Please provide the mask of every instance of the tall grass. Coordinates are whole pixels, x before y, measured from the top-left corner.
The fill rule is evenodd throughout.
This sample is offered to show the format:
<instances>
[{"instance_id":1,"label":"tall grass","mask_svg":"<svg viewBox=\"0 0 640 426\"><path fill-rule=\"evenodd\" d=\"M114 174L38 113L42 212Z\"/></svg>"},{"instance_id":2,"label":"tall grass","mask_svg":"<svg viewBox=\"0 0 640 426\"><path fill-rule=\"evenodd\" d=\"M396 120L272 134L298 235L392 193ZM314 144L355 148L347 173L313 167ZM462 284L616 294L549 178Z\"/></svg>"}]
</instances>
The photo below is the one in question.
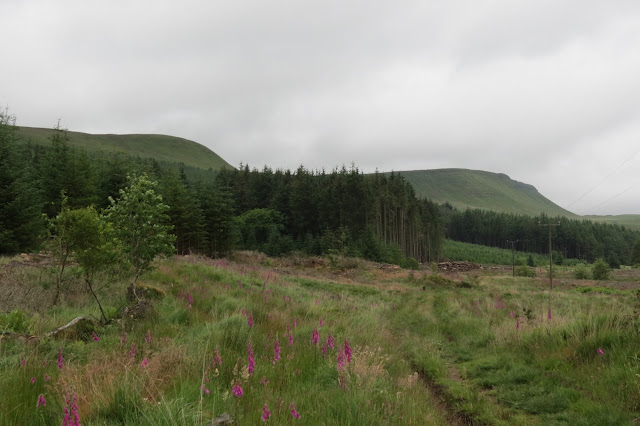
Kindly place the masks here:
<instances>
[{"instance_id":1,"label":"tall grass","mask_svg":"<svg viewBox=\"0 0 640 426\"><path fill-rule=\"evenodd\" d=\"M400 297L380 287L282 277L272 271L184 258L161 263L156 270L142 278L143 284L159 288L166 296L155 301L153 309L143 320L124 319L96 331L97 338L85 341L44 339L38 349L27 348L14 341L1 345L0 389L19 389L12 398L0 398L0 424L46 424L61 421L66 394L76 392L82 424L206 424L226 412L239 424L259 424L264 405L268 404L272 423L285 424L301 421L306 424L443 424L443 416L430 401L431 396L425 388L407 380L414 372L398 351L393 334L383 324L384 315ZM31 371L20 365L20 357L28 357L28 367L46 369L51 379L40 387L30 385ZM337 364L338 354L345 351L345 340L349 343L354 357L342 367ZM247 350L249 343L254 349L255 371L249 376ZM64 368L60 371L56 364L59 347L64 355ZM46 397L47 406L35 408L40 392ZM233 385L243 387L243 397L233 396ZM335 339L334 348L325 347L330 334ZM311 343L314 330L319 333L319 343ZM275 355L276 340L280 347L280 360ZM298 420L291 415L292 407L302 417ZM216 349L223 364L214 363ZM40 321L51 322L46 313Z\"/></svg>"}]
</instances>

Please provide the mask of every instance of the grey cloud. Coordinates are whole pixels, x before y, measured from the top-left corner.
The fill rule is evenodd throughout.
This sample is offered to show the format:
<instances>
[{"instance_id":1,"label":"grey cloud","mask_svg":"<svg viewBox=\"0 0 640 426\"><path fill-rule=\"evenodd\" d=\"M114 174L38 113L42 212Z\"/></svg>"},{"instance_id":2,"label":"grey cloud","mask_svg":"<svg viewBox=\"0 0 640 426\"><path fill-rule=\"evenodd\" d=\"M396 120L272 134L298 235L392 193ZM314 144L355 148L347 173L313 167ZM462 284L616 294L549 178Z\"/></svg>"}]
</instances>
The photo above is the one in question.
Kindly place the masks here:
<instances>
[{"instance_id":1,"label":"grey cloud","mask_svg":"<svg viewBox=\"0 0 640 426\"><path fill-rule=\"evenodd\" d=\"M29 0L0 3L0 37L7 42L3 56L0 98L18 117L18 125L51 127L60 116L72 130L108 133L152 132L177 135L203 143L232 163L295 169L301 163L312 169L328 169L353 162L365 171L457 167L492 170L532 184L557 203L566 206L604 178L637 147L640 104L640 4L634 1L481 1L304 1L132 1ZM571 208L585 213L637 182L631 163L608 177L600 187ZM633 188L598 208L600 213L640 213L637 190Z\"/></svg>"}]
</instances>

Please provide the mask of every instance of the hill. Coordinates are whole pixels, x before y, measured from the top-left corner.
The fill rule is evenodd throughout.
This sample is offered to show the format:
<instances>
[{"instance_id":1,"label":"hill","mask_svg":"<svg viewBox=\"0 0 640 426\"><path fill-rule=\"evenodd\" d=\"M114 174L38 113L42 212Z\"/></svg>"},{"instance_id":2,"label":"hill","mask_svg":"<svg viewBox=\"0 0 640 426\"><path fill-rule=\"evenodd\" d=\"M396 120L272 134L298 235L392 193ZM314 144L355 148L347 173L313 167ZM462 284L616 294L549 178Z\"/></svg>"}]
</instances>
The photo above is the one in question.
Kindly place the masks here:
<instances>
[{"instance_id":1,"label":"hill","mask_svg":"<svg viewBox=\"0 0 640 426\"><path fill-rule=\"evenodd\" d=\"M455 207L463 209L468 208L477 208L502 212L531 215L536 215L542 213L553 216L578 217L573 213L562 208L540 194L534 186L513 180L505 174L474 170L453 169L444 169L404 171L397 172L412 184L418 196L429 198L438 203L448 202Z\"/></svg>"},{"instance_id":2,"label":"hill","mask_svg":"<svg viewBox=\"0 0 640 426\"><path fill-rule=\"evenodd\" d=\"M596 215L586 216L581 216L585 219L600 222L619 225L631 229L640 230L640 214L625 214L623 215L610 215L600 216Z\"/></svg>"},{"instance_id":3,"label":"hill","mask_svg":"<svg viewBox=\"0 0 640 426\"><path fill-rule=\"evenodd\" d=\"M173 136L149 134L131 134L127 135L105 134L91 134L71 131L67 131L71 145L83 148L90 152L123 153L144 158L152 158L161 162L180 163L197 168L218 170L222 168L233 168L231 165L210 149L196 142ZM19 127L17 133L22 142L43 145L50 145L49 137L54 131L53 129L26 127Z\"/></svg>"}]
</instances>

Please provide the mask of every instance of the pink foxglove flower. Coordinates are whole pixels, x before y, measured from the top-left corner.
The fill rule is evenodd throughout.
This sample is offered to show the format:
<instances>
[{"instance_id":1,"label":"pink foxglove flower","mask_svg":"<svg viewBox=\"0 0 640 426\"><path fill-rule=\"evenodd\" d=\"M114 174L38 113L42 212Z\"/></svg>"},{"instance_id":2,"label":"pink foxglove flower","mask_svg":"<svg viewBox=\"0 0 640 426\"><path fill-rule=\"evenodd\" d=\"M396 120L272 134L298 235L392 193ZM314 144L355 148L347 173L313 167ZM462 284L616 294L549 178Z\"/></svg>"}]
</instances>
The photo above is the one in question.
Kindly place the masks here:
<instances>
[{"instance_id":1,"label":"pink foxglove flower","mask_svg":"<svg viewBox=\"0 0 640 426\"><path fill-rule=\"evenodd\" d=\"M251 343L249 342L247 347L248 367L248 372L250 376L254 373L255 365L255 361L253 349Z\"/></svg>"},{"instance_id":2,"label":"pink foxglove flower","mask_svg":"<svg viewBox=\"0 0 640 426\"><path fill-rule=\"evenodd\" d=\"M140 365L140 367L146 367L148 364L149 363L148 358L145 357L141 362Z\"/></svg>"},{"instance_id":3,"label":"pink foxglove flower","mask_svg":"<svg viewBox=\"0 0 640 426\"><path fill-rule=\"evenodd\" d=\"M313 344L317 344L319 341L319 334L317 329L314 329L312 335L312 342Z\"/></svg>"},{"instance_id":4,"label":"pink foxglove flower","mask_svg":"<svg viewBox=\"0 0 640 426\"><path fill-rule=\"evenodd\" d=\"M344 352L348 362L349 363L351 362L352 352L351 348L346 338L345 337L344 344Z\"/></svg>"},{"instance_id":5,"label":"pink foxglove flower","mask_svg":"<svg viewBox=\"0 0 640 426\"><path fill-rule=\"evenodd\" d=\"M33 376L30 381L32 383L30 384L35 384L36 382L36 378L37 377Z\"/></svg>"},{"instance_id":6,"label":"pink foxglove flower","mask_svg":"<svg viewBox=\"0 0 640 426\"><path fill-rule=\"evenodd\" d=\"M288 337L289 339L290 346L291 345L293 345L293 337L291 332L290 332Z\"/></svg>"},{"instance_id":7,"label":"pink foxglove flower","mask_svg":"<svg viewBox=\"0 0 640 426\"><path fill-rule=\"evenodd\" d=\"M70 395L65 398L66 406L64 410L63 426L80 426L80 419L78 411L77 400L75 393L71 393Z\"/></svg>"},{"instance_id":8,"label":"pink foxglove flower","mask_svg":"<svg viewBox=\"0 0 640 426\"><path fill-rule=\"evenodd\" d=\"M327 346L333 350L334 349L335 349L334 345L335 345L334 339L332 335L330 333L327 340Z\"/></svg>"},{"instance_id":9,"label":"pink foxglove flower","mask_svg":"<svg viewBox=\"0 0 640 426\"><path fill-rule=\"evenodd\" d=\"M99 340L99 337L94 331L92 334L92 339L96 342L100 341Z\"/></svg>"},{"instance_id":10,"label":"pink foxglove flower","mask_svg":"<svg viewBox=\"0 0 640 426\"><path fill-rule=\"evenodd\" d=\"M248 317L247 324L248 322L248 327L251 328L252 328L252 327L254 323L253 315L252 314Z\"/></svg>"},{"instance_id":11,"label":"pink foxglove flower","mask_svg":"<svg viewBox=\"0 0 640 426\"><path fill-rule=\"evenodd\" d=\"M214 366L217 365L222 365L222 361L218 350L217 347L214 351L214 358L213 362Z\"/></svg>"},{"instance_id":12,"label":"pink foxglove flower","mask_svg":"<svg viewBox=\"0 0 640 426\"><path fill-rule=\"evenodd\" d=\"M136 347L134 342L131 346L130 353L129 351L129 356L133 358L136 356Z\"/></svg>"},{"instance_id":13,"label":"pink foxglove flower","mask_svg":"<svg viewBox=\"0 0 640 426\"><path fill-rule=\"evenodd\" d=\"M337 354L337 368L340 370L344 368L345 362L345 356L343 351L339 351Z\"/></svg>"},{"instance_id":14,"label":"pink foxglove flower","mask_svg":"<svg viewBox=\"0 0 640 426\"><path fill-rule=\"evenodd\" d=\"M62 350L63 349L59 348L59 351L57 363L58 367L60 370L64 368L64 359L62 354Z\"/></svg>"},{"instance_id":15,"label":"pink foxglove flower","mask_svg":"<svg viewBox=\"0 0 640 426\"><path fill-rule=\"evenodd\" d=\"M43 394L39 394L37 401L37 403L36 407L42 407L46 406L46 400Z\"/></svg>"},{"instance_id":16,"label":"pink foxglove flower","mask_svg":"<svg viewBox=\"0 0 640 426\"><path fill-rule=\"evenodd\" d=\"M296 411L294 404L291 404L291 414L294 418L298 419L300 418L300 414Z\"/></svg>"},{"instance_id":17,"label":"pink foxglove flower","mask_svg":"<svg viewBox=\"0 0 640 426\"><path fill-rule=\"evenodd\" d=\"M598 348L597 351L598 354L600 355L604 355L604 350L603 352L602 348Z\"/></svg>"},{"instance_id":18,"label":"pink foxglove flower","mask_svg":"<svg viewBox=\"0 0 640 426\"><path fill-rule=\"evenodd\" d=\"M268 404L266 402L263 407L263 411L262 416L261 418L263 422L266 422L269 418L271 415L271 413L268 408Z\"/></svg>"},{"instance_id":19,"label":"pink foxglove flower","mask_svg":"<svg viewBox=\"0 0 640 426\"><path fill-rule=\"evenodd\" d=\"M235 383L232 389L232 391L235 397L239 398L243 396L243 390L239 383Z\"/></svg>"},{"instance_id":20,"label":"pink foxglove flower","mask_svg":"<svg viewBox=\"0 0 640 426\"><path fill-rule=\"evenodd\" d=\"M274 349L274 360L277 361L281 359L280 348L279 340L277 337L275 342Z\"/></svg>"}]
</instances>

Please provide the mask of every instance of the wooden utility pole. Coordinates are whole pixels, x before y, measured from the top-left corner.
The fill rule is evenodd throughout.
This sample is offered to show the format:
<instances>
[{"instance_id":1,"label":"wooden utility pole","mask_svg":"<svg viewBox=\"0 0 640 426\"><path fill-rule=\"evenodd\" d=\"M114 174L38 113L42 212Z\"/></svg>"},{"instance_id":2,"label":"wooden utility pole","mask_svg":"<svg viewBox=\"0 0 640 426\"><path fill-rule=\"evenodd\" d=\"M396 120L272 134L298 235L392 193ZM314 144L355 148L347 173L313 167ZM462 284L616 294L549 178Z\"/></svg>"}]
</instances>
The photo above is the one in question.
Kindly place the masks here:
<instances>
[{"instance_id":1,"label":"wooden utility pole","mask_svg":"<svg viewBox=\"0 0 640 426\"><path fill-rule=\"evenodd\" d=\"M515 277L515 251L514 253L515 247L515 243L516 243L520 240L507 240L507 244L511 244L512 256L512 276Z\"/></svg>"},{"instance_id":2,"label":"wooden utility pole","mask_svg":"<svg viewBox=\"0 0 640 426\"><path fill-rule=\"evenodd\" d=\"M548 241L549 243L549 252L550 266L549 277L550 281L549 294L548 318L551 319L551 292L553 289L553 274L552 245L552 228L560 225L560 223L548 223L544 224L539 222L539 226L547 227L549 231Z\"/></svg>"}]
</instances>

